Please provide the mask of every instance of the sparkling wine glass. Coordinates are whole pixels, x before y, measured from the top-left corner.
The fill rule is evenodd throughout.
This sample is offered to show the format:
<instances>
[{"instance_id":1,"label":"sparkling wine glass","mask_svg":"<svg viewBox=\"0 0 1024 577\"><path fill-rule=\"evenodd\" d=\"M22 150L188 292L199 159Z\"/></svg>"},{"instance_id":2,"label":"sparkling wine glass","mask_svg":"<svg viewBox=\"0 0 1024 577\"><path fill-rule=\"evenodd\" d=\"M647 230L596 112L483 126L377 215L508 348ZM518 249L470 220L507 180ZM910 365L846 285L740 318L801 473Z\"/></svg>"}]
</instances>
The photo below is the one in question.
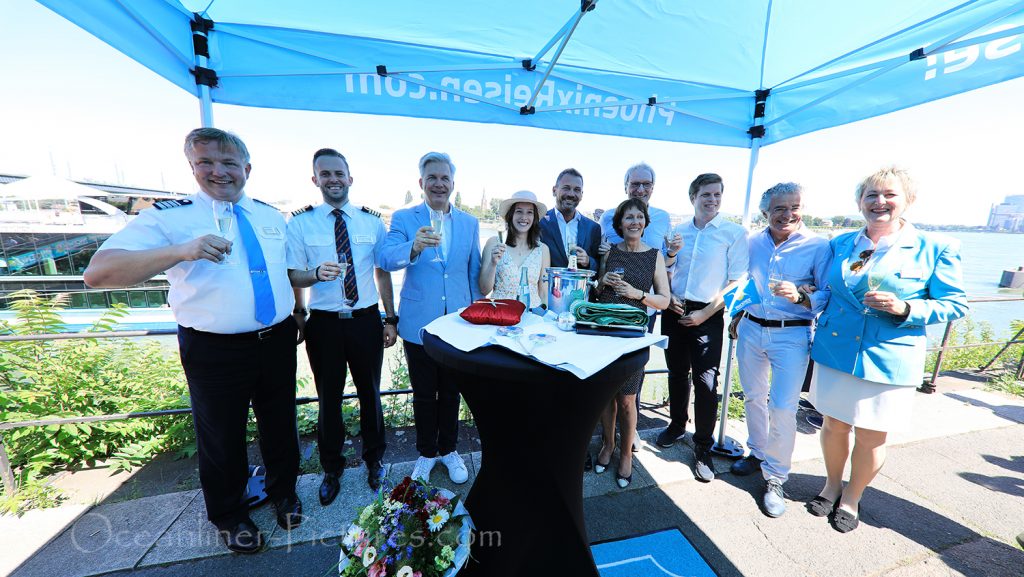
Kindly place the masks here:
<instances>
[{"instance_id":1,"label":"sparkling wine glass","mask_svg":"<svg viewBox=\"0 0 1024 577\"><path fill-rule=\"evenodd\" d=\"M443 220L444 212L430 209L430 222L431 226L434 230L434 233L442 237L441 240L443 243ZM444 262L440 254L441 248L440 244L435 247L435 257L431 262Z\"/></svg>"},{"instance_id":2,"label":"sparkling wine glass","mask_svg":"<svg viewBox=\"0 0 1024 577\"><path fill-rule=\"evenodd\" d=\"M884 283L885 274L883 270L880 270L873 266L869 271L867 277L868 291L878 291ZM870 314L871 310L870 307L865 306L864 314Z\"/></svg>"},{"instance_id":3,"label":"sparkling wine glass","mask_svg":"<svg viewBox=\"0 0 1024 577\"><path fill-rule=\"evenodd\" d=\"M347 254L343 251L338 251L337 256L337 261L340 269L339 278L342 297L342 306L343 310L347 310L351 309L353 302L346 293L345 282L345 278L350 264L348 261Z\"/></svg>"},{"instance_id":4,"label":"sparkling wine glass","mask_svg":"<svg viewBox=\"0 0 1024 577\"><path fill-rule=\"evenodd\" d=\"M770 273L768 277L768 290L769 294L773 299L777 298L775 292L779 285L785 280L782 274L778 273Z\"/></svg>"},{"instance_id":5,"label":"sparkling wine glass","mask_svg":"<svg viewBox=\"0 0 1024 577\"><path fill-rule=\"evenodd\" d=\"M213 206L214 224L220 236L226 240L230 240L231 234L235 219L233 203L229 201L213 200L212 204ZM227 263L231 258L231 254L225 254L221 263Z\"/></svg>"}]
</instances>

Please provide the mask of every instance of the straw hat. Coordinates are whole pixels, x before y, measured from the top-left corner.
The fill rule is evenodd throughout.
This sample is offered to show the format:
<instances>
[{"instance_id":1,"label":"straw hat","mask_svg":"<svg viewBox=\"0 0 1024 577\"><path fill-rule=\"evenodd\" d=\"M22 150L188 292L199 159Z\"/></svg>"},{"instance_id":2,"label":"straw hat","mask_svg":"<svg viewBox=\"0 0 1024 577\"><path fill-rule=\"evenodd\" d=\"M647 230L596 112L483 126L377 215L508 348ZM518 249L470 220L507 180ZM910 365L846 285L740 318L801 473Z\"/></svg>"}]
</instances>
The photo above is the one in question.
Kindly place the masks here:
<instances>
[{"instance_id":1,"label":"straw hat","mask_svg":"<svg viewBox=\"0 0 1024 577\"><path fill-rule=\"evenodd\" d=\"M518 203L529 203L534 205L536 213L535 218L538 220L546 214L547 208L544 204L538 201L536 196L532 191L523 190L514 193L511 198L502 201L499 207L498 214L500 218L504 218L511 207Z\"/></svg>"}]
</instances>

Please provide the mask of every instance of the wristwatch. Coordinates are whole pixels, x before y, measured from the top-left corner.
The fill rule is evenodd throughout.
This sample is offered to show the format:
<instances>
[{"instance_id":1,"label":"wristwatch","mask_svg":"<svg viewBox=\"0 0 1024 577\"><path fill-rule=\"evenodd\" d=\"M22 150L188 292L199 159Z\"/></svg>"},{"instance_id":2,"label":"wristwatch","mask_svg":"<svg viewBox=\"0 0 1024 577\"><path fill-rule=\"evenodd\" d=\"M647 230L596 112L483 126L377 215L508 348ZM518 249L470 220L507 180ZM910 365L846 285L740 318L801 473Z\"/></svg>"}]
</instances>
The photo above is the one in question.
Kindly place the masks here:
<instances>
[{"instance_id":1,"label":"wristwatch","mask_svg":"<svg viewBox=\"0 0 1024 577\"><path fill-rule=\"evenodd\" d=\"M308 314L308 312L309 312L307 308L296 308L293 310L293 314L300 314L304 316Z\"/></svg>"},{"instance_id":2,"label":"wristwatch","mask_svg":"<svg viewBox=\"0 0 1024 577\"><path fill-rule=\"evenodd\" d=\"M807 294L801 291L799 291L799 297L795 303L793 304L798 304L798 305L803 303L808 299Z\"/></svg>"},{"instance_id":3,"label":"wristwatch","mask_svg":"<svg viewBox=\"0 0 1024 577\"><path fill-rule=\"evenodd\" d=\"M383 322L386 325L390 325L397 326L399 320L399 316L395 315L395 316L384 317Z\"/></svg>"}]
</instances>

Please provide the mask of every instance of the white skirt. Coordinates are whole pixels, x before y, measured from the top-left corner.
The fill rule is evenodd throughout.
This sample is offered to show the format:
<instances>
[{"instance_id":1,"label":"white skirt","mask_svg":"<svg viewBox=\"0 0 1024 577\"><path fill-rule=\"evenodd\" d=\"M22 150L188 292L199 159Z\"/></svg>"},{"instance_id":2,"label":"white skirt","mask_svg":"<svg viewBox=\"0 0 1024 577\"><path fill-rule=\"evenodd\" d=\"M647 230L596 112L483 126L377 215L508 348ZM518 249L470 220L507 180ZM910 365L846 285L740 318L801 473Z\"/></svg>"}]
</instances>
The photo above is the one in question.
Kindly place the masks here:
<instances>
[{"instance_id":1,"label":"white skirt","mask_svg":"<svg viewBox=\"0 0 1024 577\"><path fill-rule=\"evenodd\" d=\"M872 382L815 362L809 395L809 400L820 413L854 426L871 430L891 432L907 430L910 426L916 389L910 386L901 386Z\"/></svg>"}]
</instances>

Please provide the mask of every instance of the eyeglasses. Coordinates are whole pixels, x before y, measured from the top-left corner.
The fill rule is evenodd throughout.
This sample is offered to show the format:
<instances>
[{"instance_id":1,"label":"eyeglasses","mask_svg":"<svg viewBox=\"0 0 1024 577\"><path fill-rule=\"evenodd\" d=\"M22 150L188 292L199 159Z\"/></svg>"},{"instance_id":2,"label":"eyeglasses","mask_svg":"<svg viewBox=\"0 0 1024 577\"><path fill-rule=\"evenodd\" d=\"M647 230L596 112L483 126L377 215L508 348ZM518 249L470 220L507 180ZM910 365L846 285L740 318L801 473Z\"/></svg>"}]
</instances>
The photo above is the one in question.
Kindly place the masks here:
<instances>
[{"instance_id":1,"label":"eyeglasses","mask_svg":"<svg viewBox=\"0 0 1024 577\"><path fill-rule=\"evenodd\" d=\"M849 269L850 271L855 273L859 271L863 268L867 261L872 255L874 251L873 249L868 249L861 252L858 256L860 260L854 262L850 264Z\"/></svg>"},{"instance_id":2,"label":"eyeglasses","mask_svg":"<svg viewBox=\"0 0 1024 577\"><path fill-rule=\"evenodd\" d=\"M629 182L629 190L639 190L642 188L648 190L652 190L655 183L647 181L649 182Z\"/></svg>"}]
</instances>

